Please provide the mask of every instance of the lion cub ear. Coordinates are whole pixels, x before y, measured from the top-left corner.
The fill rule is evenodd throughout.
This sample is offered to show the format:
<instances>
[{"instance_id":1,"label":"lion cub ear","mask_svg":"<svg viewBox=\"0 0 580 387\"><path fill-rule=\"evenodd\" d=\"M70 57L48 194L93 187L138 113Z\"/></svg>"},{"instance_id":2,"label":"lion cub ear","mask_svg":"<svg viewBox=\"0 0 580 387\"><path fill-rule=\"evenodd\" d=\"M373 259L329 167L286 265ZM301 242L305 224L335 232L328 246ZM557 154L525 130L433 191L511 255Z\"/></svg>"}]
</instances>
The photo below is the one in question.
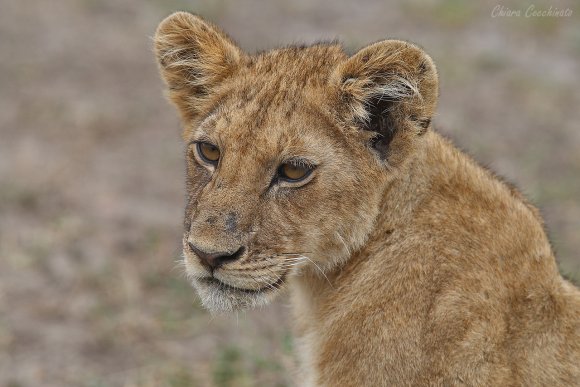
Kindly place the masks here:
<instances>
[{"instance_id":1,"label":"lion cub ear","mask_svg":"<svg viewBox=\"0 0 580 387\"><path fill-rule=\"evenodd\" d=\"M169 99L176 105L184 120L188 121L194 119L201 113L211 96L212 90L225 79L233 74L240 64L243 53L230 38L217 27L197 16L186 12L176 12L162 21L158 27L154 39L154 47L161 74L167 85Z\"/></svg>"},{"instance_id":2,"label":"lion cub ear","mask_svg":"<svg viewBox=\"0 0 580 387\"><path fill-rule=\"evenodd\" d=\"M371 144L381 158L394 167L403 160L411 148L415 138L425 133L431 125L431 120L435 111L438 93L438 82L437 73L432 59L420 48L410 43L397 40L386 40L365 47L337 67L330 80L340 88L340 115L347 123L372 133Z\"/></svg>"}]
</instances>

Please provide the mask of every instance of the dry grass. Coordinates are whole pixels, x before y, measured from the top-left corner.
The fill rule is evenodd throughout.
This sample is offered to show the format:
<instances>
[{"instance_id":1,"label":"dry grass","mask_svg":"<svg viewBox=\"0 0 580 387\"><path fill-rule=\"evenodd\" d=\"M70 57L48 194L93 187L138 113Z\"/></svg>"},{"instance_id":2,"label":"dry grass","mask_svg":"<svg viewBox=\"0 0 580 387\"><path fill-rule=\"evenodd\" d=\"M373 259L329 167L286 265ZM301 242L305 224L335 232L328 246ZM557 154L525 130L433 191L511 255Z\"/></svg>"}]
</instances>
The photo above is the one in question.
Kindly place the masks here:
<instances>
[{"instance_id":1,"label":"dry grass","mask_svg":"<svg viewBox=\"0 0 580 387\"><path fill-rule=\"evenodd\" d=\"M368 2L364 7L348 1L223 1L211 2L112 0L60 0L55 2L4 0L0 14L0 386L219 386L290 385L291 343L288 330L286 300L266 309L227 317L211 317L202 310L179 270L183 178L182 153L176 112L163 100L149 41L157 23L173 9L195 10L223 26L249 51L288 42L340 37L350 49L383 37L399 37L421 43L438 63L442 82L441 102L436 125L485 163L518 184L544 211L563 271L580 279L580 127L580 25L575 2L566 3L574 12L573 17L555 20L490 18L491 6L457 1ZM510 2L510 8L527 7L527 3Z\"/></svg>"}]
</instances>

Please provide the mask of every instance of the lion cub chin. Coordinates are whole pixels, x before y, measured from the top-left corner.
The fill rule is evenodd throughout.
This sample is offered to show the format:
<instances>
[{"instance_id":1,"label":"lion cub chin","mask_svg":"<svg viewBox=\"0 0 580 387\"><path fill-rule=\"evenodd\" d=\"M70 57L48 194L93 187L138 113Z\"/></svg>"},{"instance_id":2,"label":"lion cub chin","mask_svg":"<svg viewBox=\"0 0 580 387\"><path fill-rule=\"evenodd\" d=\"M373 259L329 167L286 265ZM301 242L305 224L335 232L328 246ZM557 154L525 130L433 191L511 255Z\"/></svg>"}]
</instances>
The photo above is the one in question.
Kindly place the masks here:
<instances>
[{"instance_id":1,"label":"lion cub chin","mask_svg":"<svg viewBox=\"0 0 580 387\"><path fill-rule=\"evenodd\" d=\"M185 267L204 305L212 311L228 311L266 304L285 288L291 290L295 315L295 329L302 365L301 384L325 386L464 385L497 386L514 385L578 385L580 381L580 292L560 276L539 213L517 190L477 164L434 131L431 123L438 96L438 76L432 60L420 47L404 41L386 40L371 44L349 57L337 43L322 43L309 46L290 46L253 55L246 54L216 26L194 15L178 11L163 21L155 34L155 52L169 97L183 120L187 176L183 242Z\"/></svg>"}]
</instances>

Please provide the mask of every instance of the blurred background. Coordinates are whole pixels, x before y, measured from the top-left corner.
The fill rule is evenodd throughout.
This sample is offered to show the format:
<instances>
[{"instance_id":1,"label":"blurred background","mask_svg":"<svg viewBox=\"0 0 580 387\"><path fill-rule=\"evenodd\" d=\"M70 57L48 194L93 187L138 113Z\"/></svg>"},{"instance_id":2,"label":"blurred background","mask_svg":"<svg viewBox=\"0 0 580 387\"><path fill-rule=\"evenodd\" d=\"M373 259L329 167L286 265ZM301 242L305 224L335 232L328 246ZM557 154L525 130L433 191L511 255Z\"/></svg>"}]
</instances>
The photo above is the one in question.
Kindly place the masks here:
<instances>
[{"instance_id":1,"label":"blurred background","mask_svg":"<svg viewBox=\"0 0 580 387\"><path fill-rule=\"evenodd\" d=\"M572 17L524 17L530 2L409 1L283 0L260 1L110 0L1 0L0 5L0 387L48 386L289 386L296 380L286 298L264 309L225 317L211 317L202 309L179 267L184 172L178 115L163 98L150 40L158 23L173 10L193 10L223 27L245 50L254 51L289 43L339 38L350 51L387 36L418 42L432 55L440 71L441 97L435 126L486 165L517 184L543 210L563 274L580 280L580 4L573 1L533 1L538 10L571 8ZM491 16L495 6L521 11L521 17Z\"/></svg>"}]
</instances>

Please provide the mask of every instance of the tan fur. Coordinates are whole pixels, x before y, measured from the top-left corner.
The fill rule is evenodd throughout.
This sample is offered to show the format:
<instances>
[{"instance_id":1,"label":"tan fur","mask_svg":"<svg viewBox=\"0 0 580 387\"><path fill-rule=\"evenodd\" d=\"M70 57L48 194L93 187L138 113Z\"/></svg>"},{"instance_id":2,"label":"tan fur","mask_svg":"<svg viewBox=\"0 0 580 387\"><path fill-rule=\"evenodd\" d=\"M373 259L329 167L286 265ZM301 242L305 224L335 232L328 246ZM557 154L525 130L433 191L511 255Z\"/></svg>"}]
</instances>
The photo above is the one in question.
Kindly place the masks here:
<instances>
[{"instance_id":1,"label":"tan fur","mask_svg":"<svg viewBox=\"0 0 580 387\"><path fill-rule=\"evenodd\" d=\"M565 386L580 385L580 292L560 276L538 212L518 191L499 180L431 129L430 121L436 108L438 77L432 60L417 46L401 41L387 40L370 45L349 58L337 44L288 47L250 56L240 50L221 30L200 18L187 13L175 13L162 22L155 37L155 49L168 94L182 115L187 149L187 201L184 238L184 256L188 272L205 306L216 312L267 304L281 289L290 289L294 306L297 347L303 362L298 384L322 386L464 385L475 386ZM300 187L289 187L272 179L279 165L290 157L303 157L317 164L312 180ZM244 245L243 256L212 271L216 282L187 244L193 243L207 252L232 252ZM221 160L216 168L203 167L192 155L192 141L211 141L221 149Z\"/></svg>"}]
</instances>

